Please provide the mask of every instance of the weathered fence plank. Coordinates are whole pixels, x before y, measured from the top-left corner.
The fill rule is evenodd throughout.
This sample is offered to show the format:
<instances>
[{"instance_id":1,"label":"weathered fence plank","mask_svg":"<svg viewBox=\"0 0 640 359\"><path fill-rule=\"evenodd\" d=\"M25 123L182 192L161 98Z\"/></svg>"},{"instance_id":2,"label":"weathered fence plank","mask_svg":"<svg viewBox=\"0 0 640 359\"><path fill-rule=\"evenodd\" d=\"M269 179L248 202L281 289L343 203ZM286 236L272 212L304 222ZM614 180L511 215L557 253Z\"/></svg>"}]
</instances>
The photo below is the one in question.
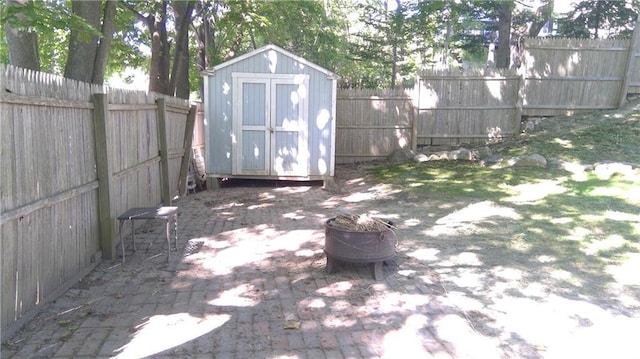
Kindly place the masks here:
<instances>
[{"instance_id":1,"label":"weathered fence plank","mask_svg":"<svg viewBox=\"0 0 640 359\"><path fill-rule=\"evenodd\" d=\"M100 221L100 244L103 256L108 259L115 259L115 215L112 209L111 187L112 185L112 173L109 156L109 143L111 138L109 134L107 122L109 116L107 98L105 94L93 94L93 100L95 108L94 113L94 118L96 158L96 169L98 178L100 182L98 193L98 210Z\"/></svg>"},{"instance_id":2,"label":"weathered fence plank","mask_svg":"<svg viewBox=\"0 0 640 359\"><path fill-rule=\"evenodd\" d=\"M189 113L188 111L184 134L183 147L184 149L191 148L193 141L194 130L197 110L197 106L191 106ZM179 173L178 185L179 189L179 193L182 197L186 192L187 180L189 165L191 161L192 150L187 151L185 150L181 161L181 165Z\"/></svg>"},{"instance_id":3,"label":"weathered fence plank","mask_svg":"<svg viewBox=\"0 0 640 359\"><path fill-rule=\"evenodd\" d=\"M161 195L163 204L170 206L171 202L169 172L169 150L167 136L167 117L166 100L162 98L157 99L158 125L158 133L160 157L161 157L160 161L161 165L160 167L161 175Z\"/></svg>"},{"instance_id":4,"label":"weathered fence plank","mask_svg":"<svg viewBox=\"0 0 640 359\"><path fill-rule=\"evenodd\" d=\"M625 65L625 74L618 105L623 106L627 99L627 93L640 93L640 25L640 13L636 20L636 24L629 47L627 60Z\"/></svg>"}]
</instances>

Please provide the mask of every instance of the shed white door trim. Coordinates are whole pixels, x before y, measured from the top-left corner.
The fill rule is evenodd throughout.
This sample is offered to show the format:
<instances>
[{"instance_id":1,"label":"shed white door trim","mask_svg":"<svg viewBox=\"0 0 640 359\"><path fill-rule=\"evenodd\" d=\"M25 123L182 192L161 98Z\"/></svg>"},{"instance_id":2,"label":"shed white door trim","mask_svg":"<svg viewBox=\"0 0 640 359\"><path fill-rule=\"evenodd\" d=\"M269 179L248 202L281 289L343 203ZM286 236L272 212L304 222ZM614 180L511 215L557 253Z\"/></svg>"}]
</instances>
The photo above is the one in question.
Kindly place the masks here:
<instances>
[{"instance_id":1,"label":"shed white door trim","mask_svg":"<svg viewBox=\"0 0 640 359\"><path fill-rule=\"evenodd\" d=\"M233 117L232 175L307 176L309 172L308 133L308 105L309 75L247 73L232 73Z\"/></svg>"}]
</instances>

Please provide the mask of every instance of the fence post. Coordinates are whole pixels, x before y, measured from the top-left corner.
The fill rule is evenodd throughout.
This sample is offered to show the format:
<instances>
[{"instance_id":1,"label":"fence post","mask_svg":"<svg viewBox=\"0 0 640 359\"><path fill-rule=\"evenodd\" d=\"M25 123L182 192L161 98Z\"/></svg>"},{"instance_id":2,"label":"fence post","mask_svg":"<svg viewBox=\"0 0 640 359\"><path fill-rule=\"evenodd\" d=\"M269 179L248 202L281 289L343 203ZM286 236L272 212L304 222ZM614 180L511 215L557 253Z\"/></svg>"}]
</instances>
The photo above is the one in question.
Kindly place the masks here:
<instances>
[{"instance_id":1,"label":"fence post","mask_svg":"<svg viewBox=\"0 0 640 359\"><path fill-rule=\"evenodd\" d=\"M166 98L158 98L156 101L157 105L158 127L158 140L160 160L161 193L161 199L163 204L169 206L171 205L170 185L169 174L169 159L166 122L167 117L166 106Z\"/></svg>"},{"instance_id":2,"label":"fence post","mask_svg":"<svg viewBox=\"0 0 640 359\"><path fill-rule=\"evenodd\" d=\"M520 133L523 113L523 107L525 92L525 75L524 71L517 71L518 79L518 85L516 91L517 91L516 96L516 111L514 131L514 137Z\"/></svg>"},{"instance_id":3,"label":"fence post","mask_svg":"<svg viewBox=\"0 0 640 359\"><path fill-rule=\"evenodd\" d=\"M420 95L421 77L417 75L417 80L413 90L412 97L413 97L411 102L412 106L411 117L412 115L411 144L412 142L411 150L417 153L418 143L418 124L420 105Z\"/></svg>"},{"instance_id":4,"label":"fence post","mask_svg":"<svg viewBox=\"0 0 640 359\"><path fill-rule=\"evenodd\" d=\"M94 114L94 133L96 156L96 168L99 185L98 190L98 202L100 234L100 243L103 259L114 259L115 255L115 243L114 239L115 227L115 222L112 216L111 191L112 175L109 163L109 148L108 127L107 123L108 117L108 105L106 94L100 93L93 94Z\"/></svg>"},{"instance_id":5,"label":"fence post","mask_svg":"<svg viewBox=\"0 0 640 359\"><path fill-rule=\"evenodd\" d=\"M624 77L620 91L619 107L622 107L626 102L626 98L628 93L629 83L630 77L632 76L632 72L634 68L633 64L635 60L636 53L640 53L640 15L638 15L636 21L632 38L629 46L629 50L627 59L626 64L626 69L624 73Z\"/></svg>"},{"instance_id":6,"label":"fence post","mask_svg":"<svg viewBox=\"0 0 640 359\"><path fill-rule=\"evenodd\" d=\"M178 183L179 187L179 191L180 197L184 195L186 191L186 181L188 173L189 163L191 159L192 150L193 135L195 123L197 109L197 105L192 105L188 114L186 122L184 140L183 149L184 147L184 152L181 164Z\"/></svg>"}]
</instances>

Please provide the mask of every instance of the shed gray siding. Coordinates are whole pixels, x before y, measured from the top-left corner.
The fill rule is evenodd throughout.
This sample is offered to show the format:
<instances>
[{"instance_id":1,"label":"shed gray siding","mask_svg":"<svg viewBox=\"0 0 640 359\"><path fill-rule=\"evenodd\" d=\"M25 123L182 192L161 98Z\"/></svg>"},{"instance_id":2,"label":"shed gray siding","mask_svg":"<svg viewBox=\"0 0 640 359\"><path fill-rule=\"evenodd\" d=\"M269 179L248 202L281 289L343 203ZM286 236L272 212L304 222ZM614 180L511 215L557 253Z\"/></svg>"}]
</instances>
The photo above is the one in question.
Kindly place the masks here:
<instances>
[{"instance_id":1,"label":"shed gray siding","mask_svg":"<svg viewBox=\"0 0 640 359\"><path fill-rule=\"evenodd\" d=\"M308 101L308 126L309 176L332 176L334 167L334 142L333 133L335 129L335 78L295 58L275 46L269 46L256 51L253 55L235 61L231 60L229 65L222 64L215 68L213 73L205 76L206 151L206 166L208 174L220 177L232 173L233 109L233 87L232 73L283 74L303 74L309 76Z\"/></svg>"}]
</instances>

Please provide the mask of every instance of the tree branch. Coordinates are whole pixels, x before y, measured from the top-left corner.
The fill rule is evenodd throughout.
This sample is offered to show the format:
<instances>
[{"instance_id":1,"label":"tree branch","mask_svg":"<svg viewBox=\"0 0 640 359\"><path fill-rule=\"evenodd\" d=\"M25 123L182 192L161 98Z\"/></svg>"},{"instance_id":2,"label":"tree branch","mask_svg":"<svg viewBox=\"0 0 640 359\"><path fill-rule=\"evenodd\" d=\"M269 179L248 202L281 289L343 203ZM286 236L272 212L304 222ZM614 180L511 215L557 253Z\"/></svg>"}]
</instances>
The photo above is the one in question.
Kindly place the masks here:
<instances>
[{"instance_id":1,"label":"tree branch","mask_svg":"<svg viewBox=\"0 0 640 359\"><path fill-rule=\"evenodd\" d=\"M149 18L143 15L135 9L136 8L132 5L123 0L119 0L118 3L119 3L130 11L141 21L146 22L148 19Z\"/></svg>"}]
</instances>

